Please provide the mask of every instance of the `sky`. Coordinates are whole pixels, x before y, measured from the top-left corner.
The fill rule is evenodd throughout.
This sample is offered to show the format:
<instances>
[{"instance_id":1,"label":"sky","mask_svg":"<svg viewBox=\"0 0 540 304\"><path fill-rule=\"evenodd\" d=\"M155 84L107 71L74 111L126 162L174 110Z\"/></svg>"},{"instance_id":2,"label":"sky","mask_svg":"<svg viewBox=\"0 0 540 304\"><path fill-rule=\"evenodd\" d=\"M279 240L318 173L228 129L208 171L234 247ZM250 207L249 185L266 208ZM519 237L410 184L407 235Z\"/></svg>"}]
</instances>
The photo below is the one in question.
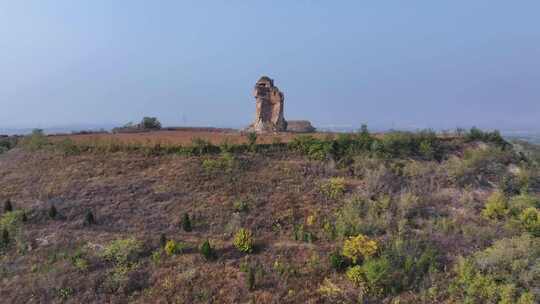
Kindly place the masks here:
<instances>
[{"instance_id":1,"label":"sky","mask_svg":"<svg viewBox=\"0 0 540 304\"><path fill-rule=\"evenodd\" d=\"M475 126L505 130L540 130L540 0L509 1L487 0L422 1L294 0L257 1L105 0L0 0L0 128L45 127L84 124L121 124L138 121L144 116L156 116L166 125L181 125L243 127L254 118L255 104L251 89L261 75L269 75L285 95L285 119L309 119L318 127L357 127L364 123L377 128L423 128L446 129Z\"/></svg>"}]
</instances>

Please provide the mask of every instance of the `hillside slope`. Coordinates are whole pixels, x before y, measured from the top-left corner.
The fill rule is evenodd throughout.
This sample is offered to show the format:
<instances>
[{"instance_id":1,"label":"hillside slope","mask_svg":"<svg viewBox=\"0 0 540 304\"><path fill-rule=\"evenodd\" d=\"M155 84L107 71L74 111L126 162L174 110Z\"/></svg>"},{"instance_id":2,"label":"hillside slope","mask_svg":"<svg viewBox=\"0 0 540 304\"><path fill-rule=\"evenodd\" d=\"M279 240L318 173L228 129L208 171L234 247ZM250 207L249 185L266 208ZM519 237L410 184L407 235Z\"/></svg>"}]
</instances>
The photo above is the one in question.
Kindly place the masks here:
<instances>
[{"instance_id":1,"label":"hillside slope","mask_svg":"<svg viewBox=\"0 0 540 304\"><path fill-rule=\"evenodd\" d=\"M0 225L9 235L3 245L0 268L0 297L4 303L349 303L357 302L450 303L465 301L498 301L505 298L532 304L540 295L538 217L534 223L534 210L538 211L538 170L514 152L483 143L458 143L450 153L438 161L407 157L382 158L369 155L356 155L345 162L311 160L296 152L230 154L194 156L152 155L136 152L94 153L84 152L71 155L48 149L33 151L17 148L0 156L0 202L10 200L15 210L3 213ZM201 254L201 247L207 239L214 250L206 255ZM519 260L521 265L510 274L505 267ZM186 227L186 213L192 227ZM242 228L249 233L236 235ZM533 215L525 219L525 210ZM58 214L50 213L53 205Z\"/></svg>"}]
</instances>

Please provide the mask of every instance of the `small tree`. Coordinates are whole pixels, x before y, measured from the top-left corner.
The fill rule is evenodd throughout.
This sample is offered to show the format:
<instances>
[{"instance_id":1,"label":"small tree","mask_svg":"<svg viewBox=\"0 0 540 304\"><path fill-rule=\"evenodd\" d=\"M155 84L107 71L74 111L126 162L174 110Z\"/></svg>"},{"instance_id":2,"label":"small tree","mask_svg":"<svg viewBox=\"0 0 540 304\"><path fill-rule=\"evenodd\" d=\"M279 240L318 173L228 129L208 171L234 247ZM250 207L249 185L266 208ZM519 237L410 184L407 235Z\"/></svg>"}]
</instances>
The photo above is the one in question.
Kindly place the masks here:
<instances>
[{"instance_id":1,"label":"small tree","mask_svg":"<svg viewBox=\"0 0 540 304\"><path fill-rule=\"evenodd\" d=\"M87 225L91 225L95 224L95 218L91 210L87 210L86 214L85 215L85 224Z\"/></svg>"},{"instance_id":2,"label":"small tree","mask_svg":"<svg viewBox=\"0 0 540 304\"><path fill-rule=\"evenodd\" d=\"M192 227L190 218L188 213L184 213L181 223L183 230L187 232L191 232L192 231Z\"/></svg>"},{"instance_id":3,"label":"small tree","mask_svg":"<svg viewBox=\"0 0 540 304\"><path fill-rule=\"evenodd\" d=\"M165 234L163 233L161 233L160 238L160 244L161 248L164 248L165 247L167 243L167 239Z\"/></svg>"},{"instance_id":4,"label":"small tree","mask_svg":"<svg viewBox=\"0 0 540 304\"><path fill-rule=\"evenodd\" d=\"M3 228L2 231L2 236L1 240L3 245L7 245L9 242L9 231L5 228Z\"/></svg>"},{"instance_id":5,"label":"small tree","mask_svg":"<svg viewBox=\"0 0 540 304\"><path fill-rule=\"evenodd\" d=\"M11 202L9 199L5 201L4 206L4 213L11 212L13 211L13 207Z\"/></svg>"},{"instance_id":6,"label":"small tree","mask_svg":"<svg viewBox=\"0 0 540 304\"><path fill-rule=\"evenodd\" d=\"M216 255L214 250L209 242L208 238L201 246L200 249L201 254L206 258L204 259L210 260L214 259Z\"/></svg>"},{"instance_id":7,"label":"small tree","mask_svg":"<svg viewBox=\"0 0 540 304\"><path fill-rule=\"evenodd\" d=\"M330 263L333 269L337 270L335 271L340 271L344 270L347 266L347 262L343 256L344 255L341 255L339 251L338 251L331 254L329 260L330 258Z\"/></svg>"},{"instance_id":8,"label":"small tree","mask_svg":"<svg viewBox=\"0 0 540 304\"><path fill-rule=\"evenodd\" d=\"M55 219L57 217L58 213L56 208L55 205L51 205L50 209L49 210L48 214L51 219Z\"/></svg>"},{"instance_id":9,"label":"small tree","mask_svg":"<svg viewBox=\"0 0 540 304\"><path fill-rule=\"evenodd\" d=\"M158 130L161 129L162 126L158 119L155 117L144 117L141 122L140 126L144 129L154 129Z\"/></svg>"},{"instance_id":10,"label":"small tree","mask_svg":"<svg viewBox=\"0 0 540 304\"><path fill-rule=\"evenodd\" d=\"M368 136L370 135L369 130L367 124L362 124L360 130L360 135L364 136Z\"/></svg>"},{"instance_id":11,"label":"small tree","mask_svg":"<svg viewBox=\"0 0 540 304\"><path fill-rule=\"evenodd\" d=\"M24 211L23 212L21 220L23 222L27 222L28 220L27 213L28 212Z\"/></svg>"},{"instance_id":12,"label":"small tree","mask_svg":"<svg viewBox=\"0 0 540 304\"><path fill-rule=\"evenodd\" d=\"M256 278L255 269L252 268L254 267L249 267L247 271L247 278L246 283L248 290L252 291L253 290L255 289L256 285Z\"/></svg>"}]
</instances>

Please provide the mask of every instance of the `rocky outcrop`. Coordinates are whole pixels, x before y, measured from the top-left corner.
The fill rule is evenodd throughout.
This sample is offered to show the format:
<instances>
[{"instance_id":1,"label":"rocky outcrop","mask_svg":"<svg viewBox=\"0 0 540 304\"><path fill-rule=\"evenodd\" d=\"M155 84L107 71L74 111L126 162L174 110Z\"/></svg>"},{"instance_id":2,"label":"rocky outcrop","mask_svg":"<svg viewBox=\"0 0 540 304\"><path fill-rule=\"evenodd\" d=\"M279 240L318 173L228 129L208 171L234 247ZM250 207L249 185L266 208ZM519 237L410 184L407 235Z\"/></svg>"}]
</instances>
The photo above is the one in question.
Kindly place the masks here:
<instances>
[{"instance_id":1,"label":"rocky outcrop","mask_svg":"<svg viewBox=\"0 0 540 304\"><path fill-rule=\"evenodd\" d=\"M246 130L260 133L271 132L282 132L287 130L287 123L284 117L284 94L274 85L274 81L266 76L262 76L256 84L253 93L256 100L256 112L254 121Z\"/></svg>"}]
</instances>

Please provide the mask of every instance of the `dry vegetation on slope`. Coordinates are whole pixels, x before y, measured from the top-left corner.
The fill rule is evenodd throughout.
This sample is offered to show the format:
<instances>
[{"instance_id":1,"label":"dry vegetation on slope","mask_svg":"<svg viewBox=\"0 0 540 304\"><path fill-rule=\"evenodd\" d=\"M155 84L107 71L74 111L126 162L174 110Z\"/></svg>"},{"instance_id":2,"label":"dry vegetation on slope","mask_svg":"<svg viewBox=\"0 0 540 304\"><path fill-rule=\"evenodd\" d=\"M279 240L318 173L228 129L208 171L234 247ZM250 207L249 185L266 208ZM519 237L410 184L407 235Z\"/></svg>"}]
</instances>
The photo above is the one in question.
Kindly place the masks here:
<instances>
[{"instance_id":1,"label":"dry vegetation on slope","mask_svg":"<svg viewBox=\"0 0 540 304\"><path fill-rule=\"evenodd\" d=\"M0 202L11 200L12 210L4 210L1 217L2 243L0 266L0 298L7 303L356 303L533 303L540 298L540 260L538 202L539 173L537 168L497 140L455 140L443 142L424 135L391 134L379 141L363 134L324 141L302 137L292 142L286 150L250 147L224 152L200 153L154 149L88 149L66 144L50 148L38 135L0 157Z\"/></svg>"}]
</instances>

